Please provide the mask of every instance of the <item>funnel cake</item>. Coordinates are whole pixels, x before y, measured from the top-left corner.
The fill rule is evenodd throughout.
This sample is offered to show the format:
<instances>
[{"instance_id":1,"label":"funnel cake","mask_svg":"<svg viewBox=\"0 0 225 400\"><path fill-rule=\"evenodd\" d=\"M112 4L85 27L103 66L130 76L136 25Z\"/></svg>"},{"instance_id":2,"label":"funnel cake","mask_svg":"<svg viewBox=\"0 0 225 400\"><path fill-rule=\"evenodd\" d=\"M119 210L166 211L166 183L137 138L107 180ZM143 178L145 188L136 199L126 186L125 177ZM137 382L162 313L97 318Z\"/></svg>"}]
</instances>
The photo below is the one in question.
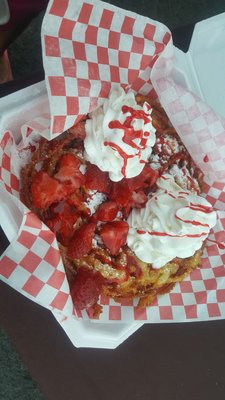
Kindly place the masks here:
<instances>
[{"instance_id":1,"label":"funnel cake","mask_svg":"<svg viewBox=\"0 0 225 400\"><path fill-rule=\"evenodd\" d=\"M109 128L122 129L124 135L121 140L136 150L137 160L130 160L133 156L125 156L119 145L103 138L103 146L110 146L114 153L106 153L100 161L99 138L92 138L91 128L96 122L89 116L51 142L42 138L33 152L30 161L21 171L21 199L56 235L71 290L72 299L77 309L91 309L96 318L101 311L98 301L101 294L110 297L119 302L125 299L138 299L138 307L148 306L153 302L157 295L169 292L177 282L182 280L201 264L202 249L210 229L215 223L215 214L208 202L199 196L203 183L203 175L194 162L174 129L171 125L165 112L157 101L142 95L136 95L135 100L137 107L132 108L128 102L122 112L127 115L122 122L114 118L108 124ZM150 121L152 127L148 133L140 128L138 113L142 115L145 127ZM112 168L121 156L123 168ZM140 156L139 149L145 150L151 146L151 151ZM131 126L132 114L137 124L136 129ZM91 145L95 139L97 144L94 152ZM130 176L126 176L126 168L130 165ZM111 163L111 159L116 153L117 160ZM96 164L92 162L94 158L99 158ZM103 117L97 115L97 121ZM106 163L108 170L104 170ZM161 220L165 217L166 223Z\"/></svg>"}]
</instances>

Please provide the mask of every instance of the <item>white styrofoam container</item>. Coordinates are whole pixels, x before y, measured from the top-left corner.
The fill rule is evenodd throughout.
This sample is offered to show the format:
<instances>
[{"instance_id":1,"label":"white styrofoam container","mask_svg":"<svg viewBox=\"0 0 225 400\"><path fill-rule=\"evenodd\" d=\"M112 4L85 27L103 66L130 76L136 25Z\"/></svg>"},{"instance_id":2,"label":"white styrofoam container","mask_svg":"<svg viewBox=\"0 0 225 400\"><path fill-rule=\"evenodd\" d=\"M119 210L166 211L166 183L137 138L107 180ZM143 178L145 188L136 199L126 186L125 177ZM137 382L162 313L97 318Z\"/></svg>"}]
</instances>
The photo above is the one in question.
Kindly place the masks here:
<instances>
[{"instance_id":1,"label":"white styrofoam container","mask_svg":"<svg viewBox=\"0 0 225 400\"><path fill-rule=\"evenodd\" d=\"M8 5L8 1L6 0L0 0L0 25L6 24L9 20L10 18L10 14Z\"/></svg>"},{"instance_id":2,"label":"white styrofoam container","mask_svg":"<svg viewBox=\"0 0 225 400\"><path fill-rule=\"evenodd\" d=\"M175 62L174 77L176 82L186 87L197 95L217 112L220 116L225 117L225 12L214 17L202 21L196 24L193 33L188 52L185 53L176 48L175 51Z\"/></svg>"},{"instance_id":3,"label":"white styrofoam container","mask_svg":"<svg viewBox=\"0 0 225 400\"><path fill-rule=\"evenodd\" d=\"M173 75L175 81L189 90L193 91L197 95L209 104L216 112L225 117L225 102L224 98L225 88L225 12L215 17L208 19L196 24L193 34L189 50L186 54L175 47L175 61ZM8 129L15 133L15 138L17 142L20 140L20 127L29 120L39 116L44 113L48 112L49 106L45 84L43 81L5 97L0 100L0 132L1 134ZM61 325L75 346L80 347L115 348L124 341L132 334L144 324L144 322L138 322L115 324L100 323L96 324L90 321L74 321L65 320ZM0 205L1 225L7 236L10 242L16 236L19 228L19 223L16 223L16 219L12 217L13 210L5 203L3 198L0 198ZM54 317L59 321L61 317L57 312L53 312Z\"/></svg>"}]
</instances>

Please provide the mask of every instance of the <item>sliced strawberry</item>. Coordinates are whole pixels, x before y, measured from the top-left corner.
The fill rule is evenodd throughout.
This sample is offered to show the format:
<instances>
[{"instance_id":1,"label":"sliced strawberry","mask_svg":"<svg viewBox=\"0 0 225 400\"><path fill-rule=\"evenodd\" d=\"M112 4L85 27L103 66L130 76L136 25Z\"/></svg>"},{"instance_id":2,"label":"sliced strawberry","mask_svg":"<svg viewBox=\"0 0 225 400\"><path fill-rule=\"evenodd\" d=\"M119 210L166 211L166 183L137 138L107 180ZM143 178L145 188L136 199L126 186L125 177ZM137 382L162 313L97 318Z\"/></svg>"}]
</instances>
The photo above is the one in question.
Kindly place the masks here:
<instances>
[{"instance_id":1,"label":"sliced strawberry","mask_svg":"<svg viewBox=\"0 0 225 400\"><path fill-rule=\"evenodd\" d=\"M131 208L140 208L144 206L147 201L147 197L144 191L154 185L158 177L158 172L153 170L146 164L141 173L136 177L127 179L123 178L120 182L112 183L111 190L109 194L109 198L113 200L117 203L126 218L129 214Z\"/></svg>"},{"instance_id":2,"label":"sliced strawberry","mask_svg":"<svg viewBox=\"0 0 225 400\"><path fill-rule=\"evenodd\" d=\"M61 182L69 186L75 190L80 188L80 187L84 182L84 178L83 174L79 171L74 172L74 170L69 167L62 167L54 176L55 178Z\"/></svg>"},{"instance_id":3,"label":"sliced strawberry","mask_svg":"<svg viewBox=\"0 0 225 400\"><path fill-rule=\"evenodd\" d=\"M92 223L88 223L83 225L75 231L73 236L69 243L68 248L68 256L71 258L79 259L86 255L92 248L92 240L94 235L95 227L96 229L96 224Z\"/></svg>"},{"instance_id":4,"label":"sliced strawberry","mask_svg":"<svg viewBox=\"0 0 225 400\"><path fill-rule=\"evenodd\" d=\"M145 192L140 190L137 192L133 191L128 199L126 206L125 205L122 209L122 211L124 218L127 218L132 208L140 208L144 207L148 199L147 195L144 193Z\"/></svg>"},{"instance_id":5,"label":"sliced strawberry","mask_svg":"<svg viewBox=\"0 0 225 400\"><path fill-rule=\"evenodd\" d=\"M86 121L80 121L80 122L71 127L68 131L77 139L84 140L86 136L85 125Z\"/></svg>"},{"instance_id":6,"label":"sliced strawberry","mask_svg":"<svg viewBox=\"0 0 225 400\"><path fill-rule=\"evenodd\" d=\"M51 218L44 221L45 223L53 233L55 233L56 236L59 231L60 231L62 223L62 220L60 215L56 215L56 216Z\"/></svg>"},{"instance_id":7,"label":"sliced strawberry","mask_svg":"<svg viewBox=\"0 0 225 400\"><path fill-rule=\"evenodd\" d=\"M141 173L137 176L133 178L129 179L127 179L130 190L135 191L139 189L142 189L153 186L155 183L159 175L157 171L152 169L148 164L146 164L143 169Z\"/></svg>"},{"instance_id":8,"label":"sliced strawberry","mask_svg":"<svg viewBox=\"0 0 225 400\"><path fill-rule=\"evenodd\" d=\"M101 227L100 231L100 235L105 245L109 250L112 255L117 255L121 247L125 245L127 238L128 231L129 227L128 223L124 221L115 221L107 223Z\"/></svg>"},{"instance_id":9,"label":"sliced strawberry","mask_svg":"<svg viewBox=\"0 0 225 400\"><path fill-rule=\"evenodd\" d=\"M107 172L105 172L101 171L98 167L93 164L87 162L87 166L85 174L85 185L88 189L95 190L96 190L103 193L108 194L110 190L111 181L110 180Z\"/></svg>"},{"instance_id":10,"label":"sliced strawberry","mask_svg":"<svg viewBox=\"0 0 225 400\"><path fill-rule=\"evenodd\" d=\"M119 210L119 208L116 202L114 201L106 201L99 206L96 212L93 216L94 219L100 221L105 222L109 222L113 221L116 217Z\"/></svg>"},{"instance_id":11,"label":"sliced strawberry","mask_svg":"<svg viewBox=\"0 0 225 400\"><path fill-rule=\"evenodd\" d=\"M51 210L55 215L51 218L44 220L45 224L54 232L59 242L64 245L67 245L73 234L74 230L74 226L79 216L74 208L64 201L58 203L51 206Z\"/></svg>"},{"instance_id":12,"label":"sliced strawberry","mask_svg":"<svg viewBox=\"0 0 225 400\"><path fill-rule=\"evenodd\" d=\"M122 179L121 181L117 182L113 182L111 186L110 195L109 193L109 198L115 201L120 208L126 207L128 204L132 195L132 192L129 187L128 180L126 179Z\"/></svg>"},{"instance_id":13,"label":"sliced strawberry","mask_svg":"<svg viewBox=\"0 0 225 400\"><path fill-rule=\"evenodd\" d=\"M70 218L64 219L59 215L45 222L48 227L55 233L58 241L65 246L67 245L73 234L74 230L74 225L76 222L78 218L76 215L71 215Z\"/></svg>"},{"instance_id":14,"label":"sliced strawberry","mask_svg":"<svg viewBox=\"0 0 225 400\"><path fill-rule=\"evenodd\" d=\"M148 199L148 198L144 192L140 190L141 191L135 192L135 190L132 194L131 200L130 204L132 208L143 208L146 203Z\"/></svg>"},{"instance_id":15,"label":"sliced strawberry","mask_svg":"<svg viewBox=\"0 0 225 400\"><path fill-rule=\"evenodd\" d=\"M51 205L49 210L53 215L58 214L63 215L61 214L67 215L71 212L71 208L67 201L63 200L61 201L60 201Z\"/></svg>"},{"instance_id":16,"label":"sliced strawberry","mask_svg":"<svg viewBox=\"0 0 225 400\"><path fill-rule=\"evenodd\" d=\"M78 189L83 184L85 180L84 176L79 169L81 163L79 159L71 153L67 153L62 156L59 161L59 168L58 172L54 175L55 178L61 182L67 185L71 185L73 189Z\"/></svg>"},{"instance_id":17,"label":"sliced strawberry","mask_svg":"<svg viewBox=\"0 0 225 400\"><path fill-rule=\"evenodd\" d=\"M100 273L93 270L89 270L84 268L80 268L71 287L71 294L74 305L78 311L79 310L86 309L93 306L98 300L103 285L104 279Z\"/></svg>"},{"instance_id":18,"label":"sliced strawberry","mask_svg":"<svg viewBox=\"0 0 225 400\"><path fill-rule=\"evenodd\" d=\"M31 192L33 203L36 207L43 210L49 207L53 203L57 202L66 197L68 193L68 188L67 188L55 179L51 177L45 172L40 171L35 174L32 180L31 188Z\"/></svg>"},{"instance_id":19,"label":"sliced strawberry","mask_svg":"<svg viewBox=\"0 0 225 400\"><path fill-rule=\"evenodd\" d=\"M65 153L67 154L63 154L59 161L59 167L65 167L69 166L74 168L75 170L79 170L81 163L80 159L75 156L74 154L70 153Z\"/></svg>"}]
</instances>

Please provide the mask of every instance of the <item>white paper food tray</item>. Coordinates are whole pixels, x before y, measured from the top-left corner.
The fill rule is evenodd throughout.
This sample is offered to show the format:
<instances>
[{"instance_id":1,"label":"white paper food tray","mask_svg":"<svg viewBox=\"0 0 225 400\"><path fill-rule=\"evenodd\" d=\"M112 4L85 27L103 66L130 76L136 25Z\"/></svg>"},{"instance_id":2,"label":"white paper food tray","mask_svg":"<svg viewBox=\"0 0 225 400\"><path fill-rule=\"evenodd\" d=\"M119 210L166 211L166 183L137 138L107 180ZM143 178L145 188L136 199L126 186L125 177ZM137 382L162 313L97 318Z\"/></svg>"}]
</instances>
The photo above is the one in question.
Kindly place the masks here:
<instances>
[{"instance_id":1,"label":"white paper food tray","mask_svg":"<svg viewBox=\"0 0 225 400\"><path fill-rule=\"evenodd\" d=\"M221 115L225 116L225 109L222 94L225 88L225 51L222 47L225 13L198 23L195 27L189 51L186 54L175 48L175 62L173 74L175 81L185 87L192 91L208 103ZM49 105L44 81L0 99L0 130L1 134L8 129L15 133L15 138L18 143L20 137L20 128L23 124L49 110ZM139 328L143 325L144 322L136 322L128 324L123 323L119 324L94 324L89 321L70 321L65 319L65 321L60 321L61 316L57 312L53 312L55 318L62 323L61 325L75 346L80 347L115 348ZM10 209L1 197L0 204L1 225L7 236L10 242L17 233L19 225L13 217L13 210ZM212 58L212 46L214 51ZM211 39L205 40L206 36Z\"/></svg>"}]
</instances>

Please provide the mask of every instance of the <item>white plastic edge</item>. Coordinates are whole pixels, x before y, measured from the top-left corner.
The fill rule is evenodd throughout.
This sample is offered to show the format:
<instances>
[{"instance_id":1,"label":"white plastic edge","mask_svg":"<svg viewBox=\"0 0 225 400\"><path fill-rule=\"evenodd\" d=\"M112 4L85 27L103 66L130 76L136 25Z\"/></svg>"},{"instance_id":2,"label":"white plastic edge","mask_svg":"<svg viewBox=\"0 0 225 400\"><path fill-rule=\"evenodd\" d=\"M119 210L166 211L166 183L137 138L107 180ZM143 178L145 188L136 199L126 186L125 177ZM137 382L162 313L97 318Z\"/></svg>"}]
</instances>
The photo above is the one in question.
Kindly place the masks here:
<instances>
[{"instance_id":1,"label":"white plastic edge","mask_svg":"<svg viewBox=\"0 0 225 400\"><path fill-rule=\"evenodd\" d=\"M224 45L225 31L225 13L223 13L202 21L196 24L193 33L189 49L187 53L175 48L175 64L173 72L173 77L175 82L188 89L198 96L207 103L219 114L225 118L225 103L224 99L225 87L225 49Z\"/></svg>"},{"instance_id":2,"label":"white plastic edge","mask_svg":"<svg viewBox=\"0 0 225 400\"><path fill-rule=\"evenodd\" d=\"M5 24L9 21L10 17L10 13L9 9L8 2L7 0L1 0L0 3L0 25L4 25Z\"/></svg>"}]
</instances>

